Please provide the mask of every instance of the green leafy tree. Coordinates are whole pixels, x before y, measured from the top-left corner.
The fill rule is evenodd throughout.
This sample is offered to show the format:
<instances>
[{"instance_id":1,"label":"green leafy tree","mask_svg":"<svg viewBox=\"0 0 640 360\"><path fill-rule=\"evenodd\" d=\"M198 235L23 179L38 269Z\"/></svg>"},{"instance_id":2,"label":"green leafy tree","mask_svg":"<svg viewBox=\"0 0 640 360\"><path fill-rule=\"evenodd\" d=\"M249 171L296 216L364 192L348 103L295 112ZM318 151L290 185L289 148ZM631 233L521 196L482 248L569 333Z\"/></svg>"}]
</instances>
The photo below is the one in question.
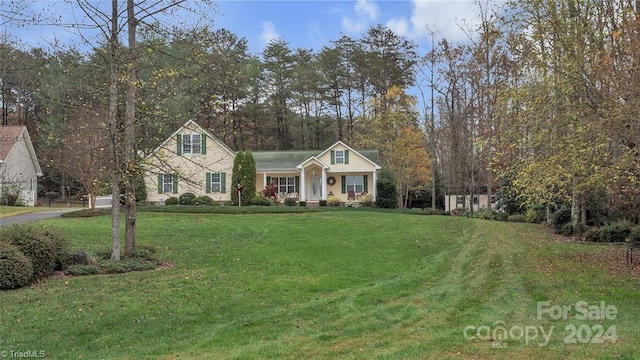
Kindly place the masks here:
<instances>
[{"instance_id":1,"label":"green leafy tree","mask_svg":"<svg viewBox=\"0 0 640 360\"><path fill-rule=\"evenodd\" d=\"M241 174L239 180L243 188L242 205L250 205L250 202L256 192L256 165L252 152L248 151L244 153L242 167L240 173Z\"/></svg>"},{"instance_id":2,"label":"green leafy tree","mask_svg":"<svg viewBox=\"0 0 640 360\"><path fill-rule=\"evenodd\" d=\"M381 208L396 208L398 203L397 191L394 178L393 173L389 168L383 168L379 171L376 186L376 205Z\"/></svg>"}]
</instances>

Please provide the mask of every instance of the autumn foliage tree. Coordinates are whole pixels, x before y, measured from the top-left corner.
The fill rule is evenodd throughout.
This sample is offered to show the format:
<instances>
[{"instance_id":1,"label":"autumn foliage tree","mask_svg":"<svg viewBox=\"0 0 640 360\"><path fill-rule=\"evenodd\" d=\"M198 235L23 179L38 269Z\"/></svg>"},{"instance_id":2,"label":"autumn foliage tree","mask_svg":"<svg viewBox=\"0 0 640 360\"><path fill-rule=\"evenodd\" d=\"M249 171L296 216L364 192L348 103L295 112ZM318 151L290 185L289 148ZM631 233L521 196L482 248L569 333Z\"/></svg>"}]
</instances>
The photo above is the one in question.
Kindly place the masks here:
<instances>
[{"instance_id":1,"label":"autumn foliage tree","mask_svg":"<svg viewBox=\"0 0 640 360\"><path fill-rule=\"evenodd\" d=\"M429 157L426 139L424 134L418 127L418 116L415 110L415 99L407 95L399 87L391 87L385 95L374 101L375 115L370 118L364 118L360 120L358 135L355 140L356 146L363 148L376 148L380 150L382 159L382 165L388 168L394 173L395 183L398 193L398 207L406 206L409 191L419 185L426 185L431 177L431 161Z\"/></svg>"}]
</instances>

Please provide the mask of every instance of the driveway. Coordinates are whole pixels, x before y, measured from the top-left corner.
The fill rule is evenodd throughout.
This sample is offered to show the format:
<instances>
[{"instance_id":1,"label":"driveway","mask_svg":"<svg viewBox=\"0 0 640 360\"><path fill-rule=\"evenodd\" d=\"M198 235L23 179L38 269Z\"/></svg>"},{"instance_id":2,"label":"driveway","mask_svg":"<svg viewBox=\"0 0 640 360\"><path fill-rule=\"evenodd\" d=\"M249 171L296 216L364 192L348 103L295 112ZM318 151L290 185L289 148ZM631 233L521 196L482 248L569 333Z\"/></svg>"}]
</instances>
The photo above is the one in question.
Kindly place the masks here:
<instances>
[{"instance_id":1,"label":"driveway","mask_svg":"<svg viewBox=\"0 0 640 360\"><path fill-rule=\"evenodd\" d=\"M65 213L81 210L77 208L73 208L71 209L63 209L48 211L39 212L27 214L6 217L4 218L0 218L0 226L6 226L14 224L18 224L32 222L45 219L56 218Z\"/></svg>"}]
</instances>

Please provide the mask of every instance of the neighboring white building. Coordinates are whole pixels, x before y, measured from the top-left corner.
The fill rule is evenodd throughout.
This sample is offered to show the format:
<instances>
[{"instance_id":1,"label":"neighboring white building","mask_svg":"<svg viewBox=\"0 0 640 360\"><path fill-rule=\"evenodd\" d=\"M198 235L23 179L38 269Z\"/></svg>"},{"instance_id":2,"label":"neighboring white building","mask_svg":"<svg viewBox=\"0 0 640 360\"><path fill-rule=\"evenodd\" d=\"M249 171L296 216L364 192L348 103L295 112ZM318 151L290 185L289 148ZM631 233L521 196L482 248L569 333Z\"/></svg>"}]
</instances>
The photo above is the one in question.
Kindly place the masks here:
<instances>
[{"instance_id":1,"label":"neighboring white building","mask_svg":"<svg viewBox=\"0 0 640 360\"><path fill-rule=\"evenodd\" d=\"M474 193L473 195L469 195L468 192L461 189L455 190L451 190L445 194L445 211L449 212L457 208L472 209L475 211L488 208L488 202L489 204L486 187L479 187ZM496 198L495 194L496 190L493 190L492 194L491 205L492 209L495 209L496 203Z\"/></svg>"},{"instance_id":2,"label":"neighboring white building","mask_svg":"<svg viewBox=\"0 0 640 360\"><path fill-rule=\"evenodd\" d=\"M37 185L38 177L42 177L42 171L40 166L32 143L27 130L26 126L2 126L0 129L0 194L3 198L7 196L18 195L19 199L19 203L29 206L34 206L37 202Z\"/></svg>"}]
</instances>

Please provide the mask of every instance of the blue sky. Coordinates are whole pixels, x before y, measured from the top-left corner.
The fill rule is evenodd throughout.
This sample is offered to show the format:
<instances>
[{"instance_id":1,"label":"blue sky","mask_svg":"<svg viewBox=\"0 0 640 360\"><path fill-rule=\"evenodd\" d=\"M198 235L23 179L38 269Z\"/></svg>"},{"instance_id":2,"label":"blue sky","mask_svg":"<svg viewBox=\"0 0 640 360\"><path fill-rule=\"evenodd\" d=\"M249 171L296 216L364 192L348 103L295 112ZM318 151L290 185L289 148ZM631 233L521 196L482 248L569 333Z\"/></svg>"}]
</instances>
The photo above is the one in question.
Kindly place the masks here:
<instances>
[{"instance_id":1,"label":"blue sky","mask_svg":"<svg viewBox=\"0 0 640 360\"><path fill-rule=\"evenodd\" d=\"M216 20L216 26L226 28L239 35L248 39L250 48L253 53L261 51L269 40L279 38L289 42L293 48L302 47L318 50L323 46L330 45L330 40L336 40L343 34L357 38L371 26L381 24L390 28L400 35L405 36L423 46L429 46L430 39L427 28L436 29L440 37L446 37L453 41L464 41L466 36L459 26L473 21L478 11L474 1L416 0L410 1L390 0L382 1L368 0L346 1L238 1L228 0L218 2L220 15Z\"/></svg>"},{"instance_id":2,"label":"blue sky","mask_svg":"<svg viewBox=\"0 0 640 360\"><path fill-rule=\"evenodd\" d=\"M226 28L241 37L247 38L251 52L257 54L263 50L268 41L277 38L287 41L292 48L303 47L318 51L324 46L330 45L330 40L336 40L343 34L358 38L371 26L382 24L418 43L422 49L429 49L430 43L427 27L437 30L437 38L444 37L452 41L466 41L466 35L460 28L463 24L473 23L478 13L478 7L475 1L467 0L384 0L338 0L330 1L322 0L256 1L224 0L214 2L219 10L213 16L213 28ZM32 47L48 47L55 39L63 43L80 43L77 29L69 30L51 26L19 28L12 25L5 25L2 31ZM75 1L70 3L60 0L34 0L20 2L35 12L58 13L68 22L77 22L83 17L82 12L72 6ZM108 11L111 0L91 0L91 3ZM126 2L121 0L122 6Z\"/></svg>"}]
</instances>

